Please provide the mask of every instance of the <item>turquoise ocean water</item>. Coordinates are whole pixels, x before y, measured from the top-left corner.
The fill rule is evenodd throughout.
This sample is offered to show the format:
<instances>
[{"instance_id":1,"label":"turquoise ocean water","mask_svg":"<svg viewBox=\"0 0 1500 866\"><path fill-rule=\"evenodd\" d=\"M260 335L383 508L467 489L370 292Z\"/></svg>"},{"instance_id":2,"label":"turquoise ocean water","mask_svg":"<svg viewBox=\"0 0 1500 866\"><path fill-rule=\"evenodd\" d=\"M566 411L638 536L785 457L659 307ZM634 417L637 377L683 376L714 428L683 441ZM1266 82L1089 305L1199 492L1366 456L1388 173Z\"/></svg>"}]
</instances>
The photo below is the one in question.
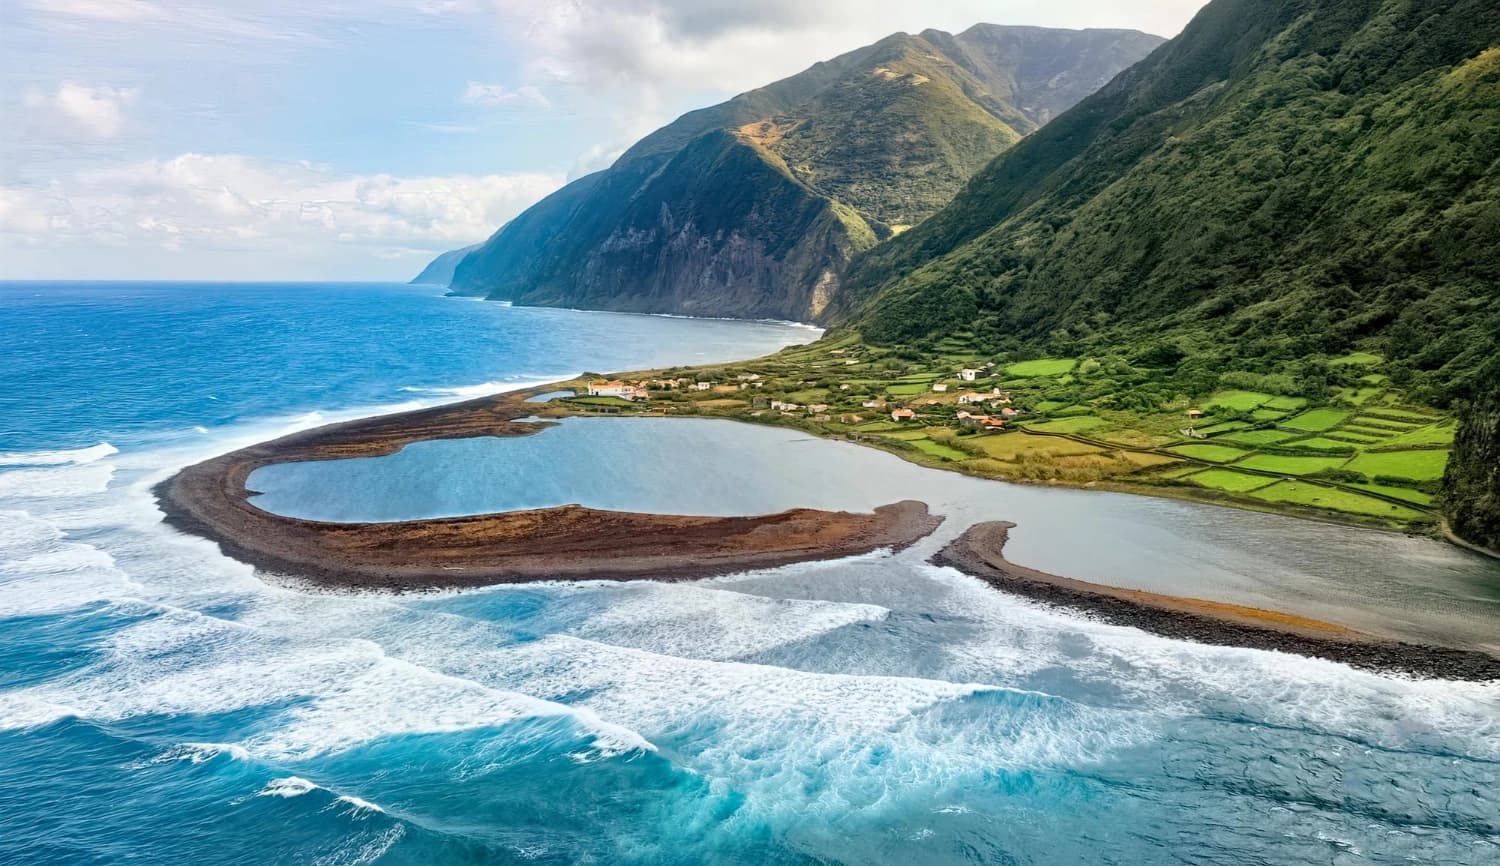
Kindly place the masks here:
<instances>
[{"instance_id":1,"label":"turquoise ocean water","mask_svg":"<svg viewBox=\"0 0 1500 866\"><path fill-rule=\"evenodd\" d=\"M435 296L430 288L378 285L0 284L0 864L656 864L1493 863L1500 859L1500 687L1379 677L1327 662L1165 640L1015 600L922 561L938 538L911 551L681 584L549 585L403 597L315 592L264 576L162 526L148 487L184 464L296 428L597 370L749 357L814 335L794 326L519 309ZM1494 567L1432 542L1141 498L984 486L778 431L580 421L530 439L409 450L376 467L289 467L263 480L267 505L342 519L367 506L392 517L534 504L525 497L731 512L796 503L858 507L909 487L959 521L997 516L1018 521L1017 558L1070 573L1181 587L1208 580L1216 594L1248 598L1296 591L1333 610L1360 590L1409 610L1392 629L1435 634L1452 611L1456 640L1486 646L1496 609ZM644 454L630 467L587 472L594 447Z\"/></svg>"}]
</instances>

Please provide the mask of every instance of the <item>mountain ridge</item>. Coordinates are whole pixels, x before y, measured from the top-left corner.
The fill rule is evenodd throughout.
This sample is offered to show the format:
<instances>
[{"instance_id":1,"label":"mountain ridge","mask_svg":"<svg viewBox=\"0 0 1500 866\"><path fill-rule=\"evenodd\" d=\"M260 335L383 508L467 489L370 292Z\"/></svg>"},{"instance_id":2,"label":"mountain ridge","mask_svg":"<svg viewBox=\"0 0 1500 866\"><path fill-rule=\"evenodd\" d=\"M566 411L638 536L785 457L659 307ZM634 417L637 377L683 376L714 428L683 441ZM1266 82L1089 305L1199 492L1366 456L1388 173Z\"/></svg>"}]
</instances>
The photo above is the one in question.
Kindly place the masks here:
<instances>
[{"instance_id":1,"label":"mountain ridge","mask_svg":"<svg viewBox=\"0 0 1500 866\"><path fill-rule=\"evenodd\" d=\"M1425 398L1441 401L1467 393L1484 350L1488 323L1500 315L1492 288L1500 279L1500 57L1500 10L1476 0L1437 0L1416 6L1395 0L1293 0L1276 4L1215 0L1177 38L983 169L945 208L913 231L857 257L829 319L883 342L903 342L978 324L980 340L997 346L1025 343L1064 351L1170 337L1184 349L1233 362L1271 354L1277 361L1362 348L1392 356Z\"/></svg>"},{"instance_id":2,"label":"mountain ridge","mask_svg":"<svg viewBox=\"0 0 1500 866\"><path fill-rule=\"evenodd\" d=\"M1125 30L1064 31L979 25L955 36L930 29L917 35L896 34L720 104L688 113L631 146L610 168L575 181L517 217L456 265L452 290L520 303L621 310L809 320L819 317L835 295L843 266L854 254L925 219L991 158L1163 40ZM687 184L670 175L686 167L713 172L713 184ZM777 224L784 207L804 234L793 242ZM1025 107L1010 104L1021 93Z\"/></svg>"}]
</instances>

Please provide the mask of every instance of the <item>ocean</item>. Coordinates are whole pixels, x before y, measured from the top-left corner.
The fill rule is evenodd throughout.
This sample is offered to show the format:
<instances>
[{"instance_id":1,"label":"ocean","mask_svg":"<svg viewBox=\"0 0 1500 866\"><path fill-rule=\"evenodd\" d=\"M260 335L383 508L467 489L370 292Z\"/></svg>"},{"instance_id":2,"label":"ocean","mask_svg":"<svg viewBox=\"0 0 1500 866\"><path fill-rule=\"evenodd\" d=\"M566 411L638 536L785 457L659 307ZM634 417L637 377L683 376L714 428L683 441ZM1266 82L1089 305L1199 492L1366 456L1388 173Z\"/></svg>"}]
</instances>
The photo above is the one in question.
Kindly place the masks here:
<instances>
[{"instance_id":1,"label":"ocean","mask_svg":"<svg viewBox=\"0 0 1500 866\"><path fill-rule=\"evenodd\" d=\"M0 864L679 864L1492 863L1500 861L1500 686L1378 676L1321 660L1168 640L1013 598L924 560L935 540L904 551L684 583L554 584L403 596L323 592L261 574L162 524L149 488L180 467L236 447L328 421L446 401L594 371L748 358L817 336L798 326L514 308L436 295L429 286L309 284L0 283ZM1435 542L1162 500L987 484L910 467L886 455L761 428L661 427L607 420L572 422L527 440L483 440L409 449L378 464L283 467L263 480L267 506L339 519L526 506L528 496L735 513L796 501L857 506L910 486L961 519L1015 519L1017 560L1064 573L1299 597L1334 607L1368 580L1373 601L1359 609L1398 631L1440 630L1447 611L1466 641L1482 644L1496 613L1494 566ZM600 450L644 454L632 472L600 481L584 459Z\"/></svg>"}]
</instances>

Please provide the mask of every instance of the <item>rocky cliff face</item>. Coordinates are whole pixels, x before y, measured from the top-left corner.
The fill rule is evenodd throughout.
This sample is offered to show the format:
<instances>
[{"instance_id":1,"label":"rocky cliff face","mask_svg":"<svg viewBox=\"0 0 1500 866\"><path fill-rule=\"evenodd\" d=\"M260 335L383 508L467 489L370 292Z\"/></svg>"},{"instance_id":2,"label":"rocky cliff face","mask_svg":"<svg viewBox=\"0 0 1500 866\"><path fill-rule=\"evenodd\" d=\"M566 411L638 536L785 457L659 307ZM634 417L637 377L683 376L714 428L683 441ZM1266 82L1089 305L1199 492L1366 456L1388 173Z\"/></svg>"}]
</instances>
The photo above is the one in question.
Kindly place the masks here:
<instances>
[{"instance_id":1,"label":"rocky cliff face","mask_svg":"<svg viewBox=\"0 0 1500 866\"><path fill-rule=\"evenodd\" d=\"M411 280L409 284L422 284L448 286L452 281L457 267L464 257L478 248L478 244L443 253L429 263L416 277Z\"/></svg>"},{"instance_id":2,"label":"rocky cliff face","mask_svg":"<svg viewBox=\"0 0 1500 866\"><path fill-rule=\"evenodd\" d=\"M1463 539L1500 552L1500 357L1496 357L1481 370L1478 382L1479 394L1464 415L1444 479L1442 502L1451 529Z\"/></svg>"},{"instance_id":3,"label":"rocky cliff face","mask_svg":"<svg viewBox=\"0 0 1500 866\"><path fill-rule=\"evenodd\" d=\"M898 34L722 104L690 113L639 142L609 169L576 181L527 211L458 263L451 285L455 291L525 304L721 316L815 320L838 290L840 271L854 254L923 220L945 204L975 171L1049 118L1152 50L1162 40L1132 31L1068 31L980 26L957 36L944 33Z\"/></svg>"}]
</instances>

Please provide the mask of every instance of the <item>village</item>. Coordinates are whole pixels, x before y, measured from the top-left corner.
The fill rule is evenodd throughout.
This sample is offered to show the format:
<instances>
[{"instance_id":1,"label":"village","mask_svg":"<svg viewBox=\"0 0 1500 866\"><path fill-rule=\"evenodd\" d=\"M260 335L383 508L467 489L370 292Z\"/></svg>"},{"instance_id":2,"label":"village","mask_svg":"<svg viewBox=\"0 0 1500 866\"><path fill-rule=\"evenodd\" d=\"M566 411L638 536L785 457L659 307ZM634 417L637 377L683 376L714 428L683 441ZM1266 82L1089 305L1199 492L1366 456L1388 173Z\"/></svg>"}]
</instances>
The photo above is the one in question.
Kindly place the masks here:
<instances>
[{"instance_id":1,"label":"village","mask_svg":"<svg viewBox=\"0 0 1500 866\"><path fill-rule=\"evenodd\" d=\"M1456 428L1452 418L1408 402L1383 371L1383 359L1362 352L1326 361L1331 380L1325 397L1307 397L1237 387L1234 374L1219 375L1192 394L1157 371L1125 359L982 357L966 349L971 344L960 335L921 351L869 345L854 337L787 349L765 358L728 365L660 370L616 378L588 375L566 385L575 393L558 398L543 414L691 415L791 427L888 450L914 462L987 478L1079 486L1099 486L1230 503L1265 510L1311 511L1402 526L1431 522L1434 493Z\"/></svg>"},{"instance_id":2,"label":"village","mask_svg":"<svg viewBox=\"0 0 1500 866\"><path fill-rule=\"evenodd\" d=\"M587 405L602 408L640 404L644 407L657 400L664 411L685 410L697 415L702 410L726 410L760 420L773 415L789 419L808 419L815 423L857 426L889 417L891 423L948 423L960 429L999 432L1024 413L1013 405L1011 393L988 383L993 368L960 368L947 380L933 380L926 395L904 399L890 395L890 389L876 389L871 382L841 382L836 389L821 387L816 379L790 383L755 372L730 374L723 379L675 378L646 378L633 381L589 380L586 384ZM985 382L986 390L974 390L974 383ZM903 383L898 379L892 381L899 392ZM827 402L797 402L820 399Z\"/></svg>"}]
</instances>

